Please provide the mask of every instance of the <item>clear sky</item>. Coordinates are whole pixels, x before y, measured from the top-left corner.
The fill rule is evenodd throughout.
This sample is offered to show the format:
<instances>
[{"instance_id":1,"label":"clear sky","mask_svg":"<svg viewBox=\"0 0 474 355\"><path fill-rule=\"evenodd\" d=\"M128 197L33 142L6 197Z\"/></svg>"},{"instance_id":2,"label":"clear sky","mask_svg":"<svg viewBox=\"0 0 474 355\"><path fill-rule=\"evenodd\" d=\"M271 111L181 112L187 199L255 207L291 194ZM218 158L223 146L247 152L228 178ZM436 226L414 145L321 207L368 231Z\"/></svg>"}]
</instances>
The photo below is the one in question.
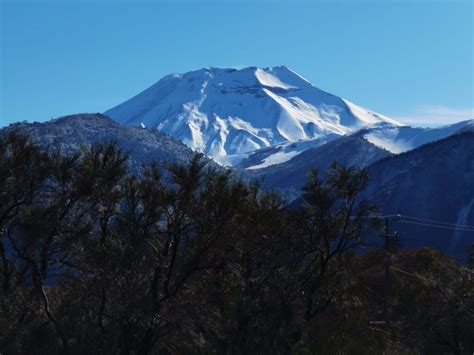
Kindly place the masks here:
<instances>
[{"instance_id":1,"label":"clear sky","mask_svg":"<svg viewBox=\"0 0 474 355\"><path fill-rule=\"evenodd\" d=\"M405 122L421 125L434 125L472 118L474 105L473 90L473 4L472 0L340 1L276 1L264 0L242 1L151 1L67 0L45 1L1 0L1 49L0 126L19 120L41 121L67 114L82 112L103 112L143 90L167 74L211 66L218 67L266 66L286 65L322 89L344 97L358 104Z\"/></svg>"}]
</instances>

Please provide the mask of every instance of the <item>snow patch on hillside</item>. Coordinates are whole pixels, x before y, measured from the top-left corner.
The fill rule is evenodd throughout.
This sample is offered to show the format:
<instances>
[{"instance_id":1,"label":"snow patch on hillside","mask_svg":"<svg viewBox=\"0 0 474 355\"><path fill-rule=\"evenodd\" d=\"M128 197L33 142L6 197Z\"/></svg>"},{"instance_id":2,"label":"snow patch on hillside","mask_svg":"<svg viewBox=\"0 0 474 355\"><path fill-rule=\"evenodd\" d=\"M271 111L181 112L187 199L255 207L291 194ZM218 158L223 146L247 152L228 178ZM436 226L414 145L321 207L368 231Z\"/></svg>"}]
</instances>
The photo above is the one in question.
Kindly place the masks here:
<instances>
[{"instance_id":1,"label":"snow patch on hillside","mask_svg":"<svg viewBox=\"0 0 474 355\"><path fill-rule=\"evenodd\" d=\"M329 134L322 137L312 139L302 140L295 142L281 144L276 146L272 149L268 149L269 153L265 154L261 150L253 153L264 157L258 163L245 168L251 170L263 168L273 165L280 164L288 161L295 157L307 149L314 148L322 145L339 137L337 134ZM251 154L249 158L253 158Z\"/></svg>"},{"instance_id":2,"label":"snow patch on hillside","mask_svg":"<svg viewBox=\"0 0 474 355\"><path fill-rule=\"evenodd\" d=\"M450 125L434 128L428 128L405 126L398 126L384 123L375 125L374 127L368 128L364 138L371 143L377 146L385 149L395 154L399 154L416 148L424 144L445 138L472 125L472 120L470 121L465 121Z\"/></svg>"}]
</instances>

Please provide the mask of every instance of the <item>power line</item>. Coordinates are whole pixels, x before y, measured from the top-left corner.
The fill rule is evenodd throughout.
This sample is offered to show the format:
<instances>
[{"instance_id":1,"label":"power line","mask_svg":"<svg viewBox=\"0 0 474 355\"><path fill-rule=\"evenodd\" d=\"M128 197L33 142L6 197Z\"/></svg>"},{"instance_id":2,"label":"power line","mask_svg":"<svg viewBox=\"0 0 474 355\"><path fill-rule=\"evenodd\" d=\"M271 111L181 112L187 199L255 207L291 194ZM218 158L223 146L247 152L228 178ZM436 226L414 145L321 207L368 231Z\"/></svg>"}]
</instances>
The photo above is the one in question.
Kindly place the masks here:
<instances>
[{"instance_id":1,"label":"power line","mask_svg":"<svg viewBox=\"0 0 474 355\"><path fill-rule=\"evenodd\" d=\"M392 250L392 245L395 240L399 239L397 233L390 233L390 222L395 221L410 224L442 229L455 230L469 232L474 232L474 227L464 225L452 224L444 222L397 214L397 215L376 216L372 218L384 221L384 234L380 236L384 237L384 301L384 323L386 328L390 328L391 324L391 311L392 285L391 269L409 276L424 280L426 282L433 282L433 281L394 267L391 264L391 259L390 255Z\"/></svg>"},{"instance_id":2,"label":"power line","mask_svg":"<svg viewBox=\"0 0 474 355\"><path fill-rule=\"evenodd\" d=\"M431 227L443 229L456 230L470 232L474 232L474 226L455 224L439 221L428 219L410 216L398 214L393 215L365 217L370 219L379 220L391 220L398 221L402 223ZM355 215L350 218L357 218Z\"/></svg>"},{"instance_id":3,"label":"power line","mask_svg":"<svg viewBox=\"0 0 474 355\"><path fill-rule=\"evenodd\" d=\"M403 223L417 225L430 227L443 229L456 230L468 232L474 232L474 228L460 227L451 226L447 226L430 223L417 222L413 221L405 220L402 219L398 222Z\"/></svg>"},{"instance_id":4,"label":"power line","mask_svg":"<svg viewBox=\"0 0 474 355\"><path fill-rule=\"evenodd\" d=\"M397 214L392 215L364 217L376 220L394 220L403 223L432 227L444 229L454 230L458 230L470 232L474 232L474 226L457 224L449 223L430 219L422 218L412 216ZM351 216L352 220L353 219L359 218L355 216Z\"/></svg>"},{"instance_id":5,"label":"power line","mask_svg":"<svg viewBox=\"0 0 474 355\"><path fill-rule=\"evenodd\" d=\"M403 215L398 215L402 218L407 219L412 219L418 221L427 222L433 224L437 224L454 227L459 228L474 229L474 226L464 225L450 223L433 220L429 219L416 217Z\"/></svg>"}]
</instances>

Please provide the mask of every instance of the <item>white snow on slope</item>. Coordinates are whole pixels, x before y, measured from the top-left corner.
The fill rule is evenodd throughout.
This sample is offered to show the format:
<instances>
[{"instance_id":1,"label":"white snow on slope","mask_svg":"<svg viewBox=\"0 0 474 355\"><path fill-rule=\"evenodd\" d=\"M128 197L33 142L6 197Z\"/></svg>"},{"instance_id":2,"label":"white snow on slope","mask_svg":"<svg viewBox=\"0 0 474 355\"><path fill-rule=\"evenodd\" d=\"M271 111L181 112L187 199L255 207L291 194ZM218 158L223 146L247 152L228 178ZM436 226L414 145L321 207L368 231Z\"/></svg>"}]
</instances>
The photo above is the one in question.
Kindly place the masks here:
<instances>
[{"instance_id":1,"label":"white snow on slope","mask_svg":"<svg viewBox=\"0 0 474 355\"><path fill-rule=\"evenodd\" d=\"M307 140L321 140L329 135L343 135L368 126L382 122L401 125L387 117L362 108L343 99L325 92L313 86L306 80L286 67L261 68L251 67L239 70L229 69L207 68L183 74L168 75L152 86L136 96L105 113L121 123L138 126L142 124L147 127L159 129L182 141L193 149L204 153L225 165L234 165L246 157L248 153L264 148L283 145L287 149L282 149L276 157L266 159L264 164L271 164L287 160L297 154L301 150L290 149L291 143Z\"/></svg>"},{"instance_id":2,"label":"white snow on slope","mask_svg":"<svg viewBox=\"0 0 474 355\"><path fill-rule=\"evenodd\" d=\"M445 138L462 129L470 126L473 124L474 120L464 121L455 124L433 128L428 128L404 126L403 127L386 124L378 124L368 129L368 133L364 134L364 138L371 143L387 150L395 154L402 153L413 149L430 142Z\"/></svg>"},{"instance_id":3,"label":"white snow on slope","mask_svg":"<svg viewBox=\"0 0 474 355\"><path fill-rule=\"evenodd\" d=\"M390 123L396 126L403 126L402 124L386 116L378 114L362 107L358 106L347 100L343 99L344 101L349 107L354 114L362 121L367 125L373 125L378 123L382 121Z\"/></svg>"},{"instance_id":4,"label":"white snow on slope","mask_svg":"<svg viewBox=\"0 0 474 355\"><path fill-rule=\"evenodd\" d=\"M272 153L265 156L260 163L251 166L246 168L250 170L264 168L269 166L283 163L290 160L304 151L311 148L315 148L335 139L340 136L334 134L329 134L323 137L280 144L274 147L275 152Z\"/></svg>"},{"instance_id":5,"label":"white snow on slope","mask_svg":"<svg viewBox=\"0 0 474 355\"><path fill-rule=\"evenodd\" d=\"M262 85L276 88L289 89L293 89L297 87L293 86L292 86L281 81L278 77L274 75L270 72L268 72L259 68L255 70L255 76L257 79Z\"/></svg>"}]
</instances>

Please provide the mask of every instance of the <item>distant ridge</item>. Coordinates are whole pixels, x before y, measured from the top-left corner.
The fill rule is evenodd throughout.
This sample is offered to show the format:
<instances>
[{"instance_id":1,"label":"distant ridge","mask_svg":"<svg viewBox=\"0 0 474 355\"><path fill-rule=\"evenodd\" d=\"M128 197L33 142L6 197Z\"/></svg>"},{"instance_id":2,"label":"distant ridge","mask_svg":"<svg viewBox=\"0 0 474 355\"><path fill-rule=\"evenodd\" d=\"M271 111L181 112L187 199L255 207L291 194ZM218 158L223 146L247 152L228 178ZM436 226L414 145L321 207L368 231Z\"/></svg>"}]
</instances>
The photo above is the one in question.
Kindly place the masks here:
<instances>
[{"instance_id":1,"label":"distant ridge","mask_svg":"<svg viewBox=\"0 0 474 355\"><path fill-rule=\"evenodd\" d=\"M134 171L140 170L143 163L154 161L158 163L167 163L174 162L185 163L194 155L193 151L180 142L173 139L160 131L135 127L122 126L110 118L102 114L94 114L85 113L61 117L42 123L20 123L12 124L0 130L0 134L11 131L27 133L39 146L60 148L63 153L70 153L78 151L82 145L89 145L106 142L116 142L124 151L130 155L129 163Z\"/></svg>"}]
</instances>

